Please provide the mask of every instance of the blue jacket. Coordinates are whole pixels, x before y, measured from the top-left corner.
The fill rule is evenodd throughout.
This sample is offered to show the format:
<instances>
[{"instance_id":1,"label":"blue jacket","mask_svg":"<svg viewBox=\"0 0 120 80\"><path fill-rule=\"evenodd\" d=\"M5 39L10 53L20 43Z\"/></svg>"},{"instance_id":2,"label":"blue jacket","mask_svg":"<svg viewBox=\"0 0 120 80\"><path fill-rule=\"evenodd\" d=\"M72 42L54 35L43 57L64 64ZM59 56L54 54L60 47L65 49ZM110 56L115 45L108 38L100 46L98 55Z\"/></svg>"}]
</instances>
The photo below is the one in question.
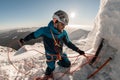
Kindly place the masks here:
<instances>
[{"instance_id":1,"label":"blue jacket","mask_svg":"<svg viewBox=\"0 0 120 80\"><path fill-rule=\"evenodd\" d=\"M45 53L54 54L56 54L57 53L55 47L53 38L51 33L50 31L51 29L53 33L56 40L56 42L57 40L60 46L61 46L60 49L60 53L63 53L63 43L73 50L77 52L78 52L79 49L69 40L67 33L64 29L63 32L60 33L54 26L54 25L53 21L49 21L51 22L47 25L49 26L39 28L39 29L34 32L33 32L24 38L24 41L28 41L32 39L37 39L35 38L43 37L43 41L45 50Z\"/></svg>"}]
</instances>

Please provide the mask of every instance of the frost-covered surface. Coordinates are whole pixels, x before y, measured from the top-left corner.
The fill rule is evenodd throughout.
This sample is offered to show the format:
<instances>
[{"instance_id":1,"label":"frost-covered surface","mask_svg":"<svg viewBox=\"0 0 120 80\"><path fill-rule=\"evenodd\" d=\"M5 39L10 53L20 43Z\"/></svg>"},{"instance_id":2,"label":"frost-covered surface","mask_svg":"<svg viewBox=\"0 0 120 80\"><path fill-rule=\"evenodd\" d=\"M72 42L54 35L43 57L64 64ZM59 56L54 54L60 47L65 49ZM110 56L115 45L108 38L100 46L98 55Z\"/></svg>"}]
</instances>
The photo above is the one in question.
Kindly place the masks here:
<instances>
[{"instance_id":1,"label":"frost-covered surface","mask_svg":"<svg viewBox=\"0 0 120 80\"><path fill-rule=\"evenodd\" d=\"M45 58L43 44L41 43L36 43L33 45L26 45L22 47L17 51L16 52L9 52L9 54L4 53L6 54L6 57L5 56L4 60L1 60L0 73L0 79L2 80L6 79L7 80L20 80L24 79L28 80L32 80L36 77L38 76L42 76L44 73L46 66L46 60ZM73 64L70 70L68 69L70 68L65 68L59 67L56 63L56 68L54 72L55 76L54 76L56 80L58 80L60 77L60 80L69 80L73 78L77 78L75 77L78 76L79 71L78 70L79 70L81 69L77 67L87 61L85 61L85 57L81 56L76 60L76 62L75 63L74 62L76 58L77 57L73 58L70 58L71 62L74 63L74 65ZM66 47L64 47L64 51L69 54L67 55L70 56L76 56L79 54L71 50ZM75 72L72 74L68 73L73 71L77 68L79 69L77 69L78 72L77 73ZM88 75L84 73L86 72L82 72L81 74L85 74L85 76L80 78L84 79L86 76ZM13 54L14 53L14 55L10 56L10 54ZM64 76L64 74L67 70L67 72ZM12 62L12 65L9 63ZM10 60L8 59L7 58L10 58ZM71 77L71 78L69 77L70 75ZM75 79L74 79L72 80L77 80ZM81 48L83 47L82 45Z\"/></svg>"},{"instance_id":2,"label":"frost-covered surface","mask_svg":"<svg viewBox=\"0 0 120 80\"><path fill-rule=\"evenodd\" d=\"M91 39L88 40L93 40L92 38L93 38L95 39L97 35L98 35L103 38L107 40L110 45L119 50L120 48L120 44L119 39L120 41L120 34L119 36L120 32L120 28L119 30L120 26L119 27L120 23L120 15L119 17L120 13L120 5L119 7L120 3L120 0L101 0L101 2L99 10L97 15L95 19L94 26L94 27L90 34L89 35L89 36Z\"/></svg>"},{"instance_id":3,"label":"frost-covered surface","mask_svg":"<svg viewBox=\"0 0 120 80\"><path fill-rule=\"evenodd\" d=\"M120 13L120 0L101 0L100 8L98 13L95 19L94 29L91 32L88 37L88 41L87 45L85 49L93 48L91 50L91 52L94 52L98 46L101 40L101 38L104 38L105 40L104 44L108 45L110 46L104 46L104 48L101 53L105 53L104 54L101 59L101 62L99 64L103 63L104 61L104 59L106 59L111 56L113 58L111 62L108 64L110 65L106 67L108 68L104 68L104 72L103 74L110 77L108 79L109 80L119 80L120 78L120 74L118 74L120 71L119 65L120 66L119 60L120 62L119 56L120 58L120 40L119 42L120 38L120 15L119 17ZM107 80L107 79L101 78L103 79L100 80Z\"/></svg>"},{"instance_id":4,"label":"frost-covered surface","mask_svg":"<svg viewBox=\"0 0 120 80\"><path fill-rule=\"evenodd\" d=\"M0 47L1 52L0 56L1 58L0 63L1 61L0 68L0 80L5 80L3 79L10 80L20 80L24 79L28 80L32 80L36 77L38 76L42 76L43 75L46 68L46 59L44 53L44 48L43 43L36 43L33 45L25 45L21 47L18 51L16 51L10 48L6 47ZM80 65L85 62L85 58L85 57L80 56L76 62L74 63L76 57L74 58L70 58L71 62L75 64L70 69L69 71L69 68L65 69L66 68L59 67L56 63L56 68L54 72L55 76L54 76L56 80L58 80L60 77L60 80L69 80L76 77L78 75L75 75L76 73L71 74L69 73L77 69L78 67L77 71L80 70L79 65ZM82 32L81 33L78 37L71 36L69 37L75 41L73 41L81 50L84 46L84 42L85 43L84 39L87 37L88 31L86 31L78 29L73 30L72 28L73 32L72 30L69 34L74 35L78 33L78 32ZM79 54L71 50L64 46L64 52L68 54L71 57L76 56ZM83 39L83 41L80 41L76 39ZM15 42L11 42L9 44L11 45ZM83 78L83 79L87 76L85 76L81 78ZM67 71L67 74L64 73ZM83 72L82 72L82 73L86 74ZM75 42L78 41L80 42ZM82 62L83 60L84 62ZM69 77L70 76L72 77Z\"/></svg>"}]
</instances>

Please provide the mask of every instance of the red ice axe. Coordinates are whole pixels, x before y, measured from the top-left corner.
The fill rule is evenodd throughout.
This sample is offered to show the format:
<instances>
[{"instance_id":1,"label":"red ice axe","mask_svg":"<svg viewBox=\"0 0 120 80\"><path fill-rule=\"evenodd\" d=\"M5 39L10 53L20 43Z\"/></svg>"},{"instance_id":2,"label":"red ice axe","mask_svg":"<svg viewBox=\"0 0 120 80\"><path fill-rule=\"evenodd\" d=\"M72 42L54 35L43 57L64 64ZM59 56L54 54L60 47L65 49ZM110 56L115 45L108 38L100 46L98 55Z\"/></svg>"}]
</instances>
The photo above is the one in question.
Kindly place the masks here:
<instances>
[{"instance_id":1,"label":"red ice axe","mask_svg":"<svg viewBox=\"0 0 120 80\"><path fill-rule=\"evenodd\" d=\"M92 77L102 69L111 59L112 61L112 58L110 56L100 67L87 77L87 79L90 79Z\"/></svg>"}]
</instances>

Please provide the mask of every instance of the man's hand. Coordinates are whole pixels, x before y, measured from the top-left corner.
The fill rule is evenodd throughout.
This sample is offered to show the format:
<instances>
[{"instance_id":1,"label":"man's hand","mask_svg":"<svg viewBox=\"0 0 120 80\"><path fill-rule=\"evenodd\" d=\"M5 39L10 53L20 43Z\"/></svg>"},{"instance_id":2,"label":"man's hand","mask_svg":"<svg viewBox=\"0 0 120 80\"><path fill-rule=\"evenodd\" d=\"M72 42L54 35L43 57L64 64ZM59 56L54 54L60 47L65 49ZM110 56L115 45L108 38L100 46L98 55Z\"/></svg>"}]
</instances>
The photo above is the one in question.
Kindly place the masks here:
<instances>
[{"instance_id":1,"label":"man's hand","mask_svg":"<svg viewBox=\"0 0 120 80\"><path fill-rule=\"evenodd\" d=\"M23 46L25 43L24 39L21 38L19 41L21 46Z\"/></svg>"},{"instance_id":2,"label":"man's hand","mask_svg":"<svg viewBox=\"0 0 120 80\"><path fill-rule=\"evenodd\" d=\"M84 55L85 54L84 51L80 50L78 50L78 52L80 55Z\"/></svg>"}]
</instances>

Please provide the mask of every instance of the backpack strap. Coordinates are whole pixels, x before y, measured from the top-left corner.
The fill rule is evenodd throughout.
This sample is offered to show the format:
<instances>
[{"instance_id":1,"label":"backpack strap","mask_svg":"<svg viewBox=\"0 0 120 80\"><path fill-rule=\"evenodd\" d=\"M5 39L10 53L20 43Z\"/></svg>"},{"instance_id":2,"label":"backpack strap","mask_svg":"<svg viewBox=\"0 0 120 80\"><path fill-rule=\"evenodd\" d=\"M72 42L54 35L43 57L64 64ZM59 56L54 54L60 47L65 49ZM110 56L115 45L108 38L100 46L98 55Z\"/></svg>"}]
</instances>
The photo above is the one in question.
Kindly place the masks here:
<instances>
[{"instance_id":1,"label":"backpack strap","mask_svg":"<svg viewBox=\"0 0 120 80\"><path fill-rule=\"evenodd\" d=\"M51 34L54 41L55 46L61 47L57 42L51 29L50 30Z\"/></svg>"},{"instance_id":2,"label":"backpack strap","mask_svg":"<svg viewBox=\"0 0 120 80\"><path fill-rule=\"evenodd\" d=\"M50 30L51 34L54 41L54 45L58 47L61 47L57 42L51 29ZM60 53L59 51L57 54L57 56L58 60L62 60Z\"/></svg>"}]
</instances>

